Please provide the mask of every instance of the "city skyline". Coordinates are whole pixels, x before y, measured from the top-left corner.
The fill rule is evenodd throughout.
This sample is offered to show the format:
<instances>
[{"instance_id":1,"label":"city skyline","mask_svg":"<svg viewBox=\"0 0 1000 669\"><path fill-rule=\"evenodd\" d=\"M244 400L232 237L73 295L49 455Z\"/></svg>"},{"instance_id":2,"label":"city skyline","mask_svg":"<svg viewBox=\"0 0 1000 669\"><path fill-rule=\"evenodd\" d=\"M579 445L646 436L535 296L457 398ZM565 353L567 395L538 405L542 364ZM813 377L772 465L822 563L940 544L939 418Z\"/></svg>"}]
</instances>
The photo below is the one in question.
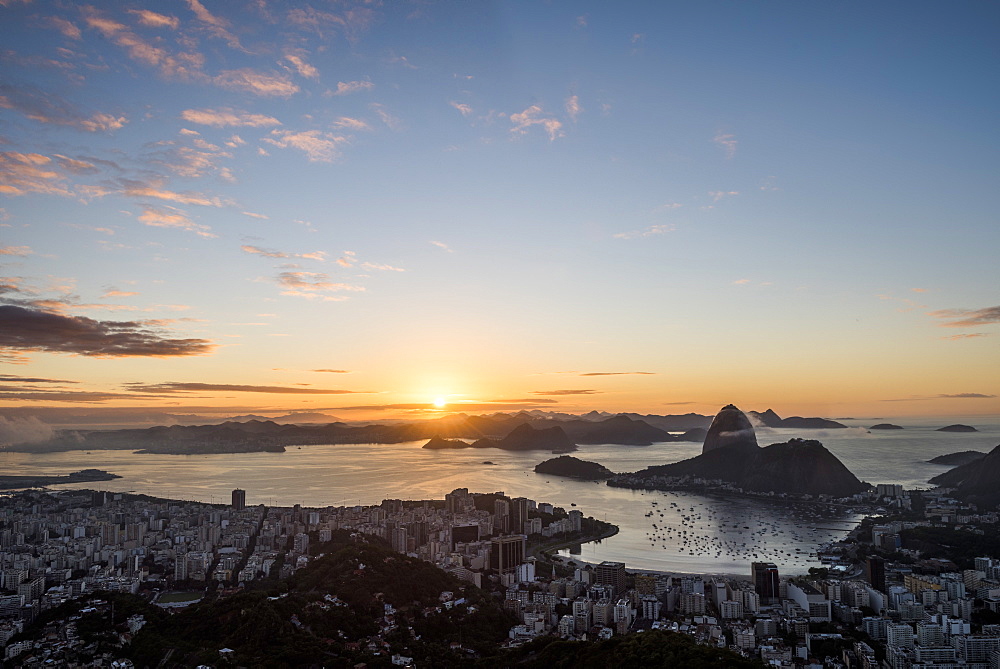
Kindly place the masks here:
<instances>
[{"instance_id":1,"label":"city skyline","mask_svg":"<svg viewBox=\"0 0 1000 669\"><path fill-rule=\"evenodd\" d=\"M350 420L535 409L579 413L591 410L713 414L725 404L786 415L851 416L983 415L1000 412L997 189L996 76L1000 60L993 45L1000 9L988 4L886 3L813 6L777 1L748 6L717 2L684 5L275 3L107 3L83 5L0 0L4 58L0 88L0 249L4 260L0 317L0 407L149 408L170 413L277 413L318 410Z\"/></svg>"}]
</instances>

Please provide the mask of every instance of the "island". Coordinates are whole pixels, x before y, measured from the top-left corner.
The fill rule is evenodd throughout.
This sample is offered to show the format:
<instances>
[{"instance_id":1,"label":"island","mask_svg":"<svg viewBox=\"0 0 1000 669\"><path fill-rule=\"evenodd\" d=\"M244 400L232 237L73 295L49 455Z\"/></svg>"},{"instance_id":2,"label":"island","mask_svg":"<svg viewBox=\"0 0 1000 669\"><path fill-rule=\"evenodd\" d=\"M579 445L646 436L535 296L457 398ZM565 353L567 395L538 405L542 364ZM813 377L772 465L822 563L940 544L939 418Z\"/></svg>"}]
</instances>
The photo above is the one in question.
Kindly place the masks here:
<instances>
[{"instance_id":1,"label":"island","mask_svg":"<svg viewBox=\"0 0 1000 669\"><path fill-rule=\"evenodd\" d=\"M455 449L468 448L472 445L468 443L460 440L453 440L445 439L437 435L436 435L421 447L427 449Z\"/></svg>"},{"instance_id":2,"label":"island","mask_svg":"<svg viewBox=\"0 0 1000 669\"><path fill-rule=\"evenodd\" d=\"M105 481L120 478L120 476L100 469L85 469L65 475L0 475L0 489L9 489L41 487L60 484Z\"/></svg>"},{"instance_id":3,"label":"island","mask_svg":"<svg viewBox=\"0 0 1000 669\"><path fill-rule=\"evenodd\" d=\"M978 430L974 427L962 424L953 424L938 429L935 431L948 432L978 432Z\"/></svg>"},{"instance_id":4,"label":"island","mask_svg":"<svg viewBox=\"0 0 1000 669\"><path fill-rule=\"evenodd\" d=\"M562 428L557 426L547 428L537 429L526 423L515 428L503 439L497 440L484 437L470 444L474 448L498 448L506 450L552 450L569 451L576 450L576 444L570 439Z\"/></svg>"},{"instance_id":5,"label":"island","mask_svg":"<svg viewBox=\"0 0 1000 669\"><path fill-rule=\"evenodd\" d=\"M987 453L971 450L968 451L963 451L937 456L927 461L930 463L953 466L965 465L983 459Z\"/></svg>"},{"instance_id":6,"label":"island","mask_svg":"<svg viewBox=\"0 0 1000 669\"><path fill-rule=\"evenodd\" d=\"M881 423L869 427L868 430L902 430L902 427L894 424L886 423Z\"/></svg>"},{"instance_id":7,"label":"island","mask_svg":"<svg viewBox=\"0 0 1000 669\"><path fill-rule=\"evenodd\" d=\"M536 473L553 475L586 480L603 480L613 477L614 473L599 463L582 460L572 456L564 455L541 462L533 468Z\"/></svg>"}]
</instances>

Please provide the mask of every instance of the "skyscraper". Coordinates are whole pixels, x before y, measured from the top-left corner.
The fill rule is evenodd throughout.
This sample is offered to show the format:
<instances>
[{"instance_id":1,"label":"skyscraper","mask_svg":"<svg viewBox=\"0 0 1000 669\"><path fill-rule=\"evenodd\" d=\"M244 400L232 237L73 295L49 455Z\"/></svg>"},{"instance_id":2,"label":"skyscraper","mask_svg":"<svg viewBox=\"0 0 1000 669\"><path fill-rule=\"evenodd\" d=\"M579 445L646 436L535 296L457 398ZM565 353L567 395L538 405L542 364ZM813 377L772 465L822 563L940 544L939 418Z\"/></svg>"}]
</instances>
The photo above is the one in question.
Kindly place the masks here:
<instances>
[{"instance_id":1,"label":"skyscraper","mask_svg":"<svg viewBox=\"0 0 1000 669\"><path fill-rule=\"evenodd\" d=\"M752 576L753 583L762 603L770 604L776 602L779 598L780 586L778 569L774 563L758 562L753 562L751 566Z\"/></svg>"},{"instance_id":2,"label":"skyscraper","mask_svg":"<svg viewBox=\"0 0 1000 669\"><path fill-rule=\"evenodd\" d=\"M246 492L242 489L234 489L232 492L232 507L236 510L243 510L246 506Z\"/></svg>"},{"instance_id":3,"label":"skyscraper","mask_svg":"<svg viewBox=\"0 0 1000 669\"><path fill-rule=\"evenodd\" d=\"M615 598L623 595L626 589L626 578L625 563L619 562L604 561L595 568L596 583L602 585L607 585L611 587Z\"/></svg>"},{"instance_id":4,"label":"skyscraper","mask_svg":"<svg viewBox=\"0 0 1000 669\"><path fill-rule=\"evenodd\" d=\"M492 540L490 555L490 568L499 574L505 574L514 573L519 565L524 561L525 551L525 535L507 535L497 537Z\"/></svg>"},{"instance_id":5,"label":"skyscraper","mask_svg":"<svg viewBox=\"0 0 1000 669\"><path fill-rule=\"evenodd\" d=\"M883 593L887 593L885 569L885 560L877 556L872 556L867 559L867 580L870 585L877 590Z\"/></svg>"}]
</instances>

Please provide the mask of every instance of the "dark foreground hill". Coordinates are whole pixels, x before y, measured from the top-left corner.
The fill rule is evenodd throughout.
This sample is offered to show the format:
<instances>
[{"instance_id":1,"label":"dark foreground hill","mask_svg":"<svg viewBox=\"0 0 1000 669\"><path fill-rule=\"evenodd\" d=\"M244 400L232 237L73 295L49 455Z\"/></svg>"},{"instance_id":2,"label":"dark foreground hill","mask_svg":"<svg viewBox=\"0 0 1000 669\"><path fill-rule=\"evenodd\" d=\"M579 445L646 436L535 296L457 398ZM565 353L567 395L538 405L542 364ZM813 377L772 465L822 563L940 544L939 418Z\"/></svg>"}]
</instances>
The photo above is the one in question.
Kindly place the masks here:
<instances>
[{"instance_id":1,"label":"dark foreground hill","mask_svg":"<svg viewBox=\"0 0 1000 669\"><path fill-rule=\"evenodd\" d=\"M645 667L723 669L751 669L765 666L758 662L747 659L729 650L698 644L688 635L660 630L649 630L641 633L614 637L605 641L593 642L562 641L555 637L546 637L532 642L501 657L502 661L498 666L531 669L604 669L610 667Z\"/></svg>"},{"instance_id":2,"label":"dark foreground hill","mask_svg":"<svg viewBox=\"0 0 1000 669\"><path fill-rule=\"evenodd\" d=\"M1000 444L984 457L967 464L962 465L930 479L929 482L935 485L957 489L953 494L956 498L977 504L986 508L993 508L1000 504Z\"/></svg>"},{"instance_id":3,"label":"dark foreground hill","mask_svg":"<svg viewBox=\"0 0 1000 669\"><path fill-rule=\"evenodd\" d=\"M841 461L816 440L793 439L783 443L773 444L763 448L742 444L714 449L693 458L672 464L654 466L633 474L622 475L611 480L611 484L639 488L644 483L655 485L655 477L720 479L749 491L816 495L847 496L867 490L870 486L856 478Z\"/></svg>"}]
</instances>

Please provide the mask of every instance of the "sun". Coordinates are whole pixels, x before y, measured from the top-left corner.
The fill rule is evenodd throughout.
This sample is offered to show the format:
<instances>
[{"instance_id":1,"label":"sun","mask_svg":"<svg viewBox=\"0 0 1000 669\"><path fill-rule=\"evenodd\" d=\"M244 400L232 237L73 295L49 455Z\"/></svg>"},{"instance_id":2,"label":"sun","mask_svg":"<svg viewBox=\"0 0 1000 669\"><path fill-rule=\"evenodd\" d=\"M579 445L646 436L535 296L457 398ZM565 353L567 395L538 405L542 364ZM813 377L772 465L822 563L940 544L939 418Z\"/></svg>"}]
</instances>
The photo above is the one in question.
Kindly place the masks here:
<instances>
[{"instance_id":1,"label":"sun","mask_svg":"<svg viewBox=\"0 0 1000 669\"><path fill-rule=\"evenodd\" d=\"M445 398L441 397L438 397L433 400L433 405L437 408L444 408L447 403Z\"/></svg>"}]
</instances>

